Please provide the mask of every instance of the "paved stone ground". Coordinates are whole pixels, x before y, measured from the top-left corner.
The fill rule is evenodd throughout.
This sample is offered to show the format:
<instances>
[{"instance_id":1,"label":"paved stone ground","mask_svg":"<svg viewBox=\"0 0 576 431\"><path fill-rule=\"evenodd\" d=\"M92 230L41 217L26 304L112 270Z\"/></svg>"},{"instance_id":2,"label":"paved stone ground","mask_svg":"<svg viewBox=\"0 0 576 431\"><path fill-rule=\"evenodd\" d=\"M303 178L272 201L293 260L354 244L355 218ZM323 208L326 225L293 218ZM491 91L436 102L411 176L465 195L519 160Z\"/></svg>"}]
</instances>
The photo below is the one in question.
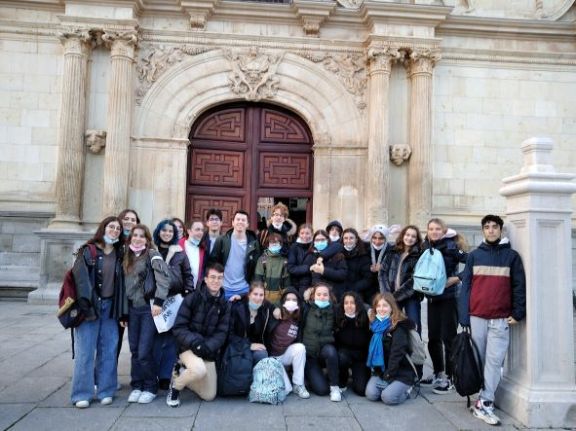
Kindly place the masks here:
<instances>
[{"instance_id":1,"label":"paved stone ground","mask_svg":"<svg viewBox=\"0 0 576 431\"><path fill-rule=\"evenodd\" d=\"M126 401L129 390L129 353L126 340L121 356L119 370L122 387L111 406L102 406L95 402L89 409L79 410L71 405L69 399L72 364L69 333L61 328L55 316L55 306L34 306L21 302L0 302L0 430L29 431L52 430L95 430L99 431L112 430L217 430L230 429L235 431L284 430L313 431L356 430L378 431L395 430L481 430L493 428L472 417L466 408L465 400L456 394L438 395L423 387L420 396L396 407L388 407L380 403L370 402L347 391L341 403L330 402L328 398L313 396L308 400L301 400L292 395L280 406L257 405L240 398L202 402L187 390L184 394L182 407L176 409L166 406L164 392L150 405L129 405ZM521 425L500 411L503 422L502 430L522 429Z\"/></svg>"}]
</instances>

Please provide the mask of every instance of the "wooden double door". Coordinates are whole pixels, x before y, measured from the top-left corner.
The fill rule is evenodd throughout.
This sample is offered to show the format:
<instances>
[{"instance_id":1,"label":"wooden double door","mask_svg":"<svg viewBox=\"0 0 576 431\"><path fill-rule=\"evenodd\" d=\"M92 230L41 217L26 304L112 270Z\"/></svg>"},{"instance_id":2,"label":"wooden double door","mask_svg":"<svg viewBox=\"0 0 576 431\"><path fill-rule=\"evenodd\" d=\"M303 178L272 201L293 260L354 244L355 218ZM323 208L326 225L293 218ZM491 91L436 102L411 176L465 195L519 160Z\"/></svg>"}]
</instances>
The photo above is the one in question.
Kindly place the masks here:
<instances>
[{"instance_id":1,"label":"wooden double door","mask_svg":"<svg viewBox=\"0 0 576 431\"><path fill-rule=\"evenodd\" d=\"M188 155L188 172L186 214L187 220L204 219L208 208L222 209L225 228L230 226L232 214L238 209L246 209L250 214L250 227L255 230L257 225L257 209L263 217L262 208L263 202L269 205L273 202L283 201L300 212L300 221L311 222L313 170L312 138L308 127L299 117L287 110L271 105L243 103L220 106L205 113L194 123L190 135L191 144Z\"/></svg>"}]
</instances>

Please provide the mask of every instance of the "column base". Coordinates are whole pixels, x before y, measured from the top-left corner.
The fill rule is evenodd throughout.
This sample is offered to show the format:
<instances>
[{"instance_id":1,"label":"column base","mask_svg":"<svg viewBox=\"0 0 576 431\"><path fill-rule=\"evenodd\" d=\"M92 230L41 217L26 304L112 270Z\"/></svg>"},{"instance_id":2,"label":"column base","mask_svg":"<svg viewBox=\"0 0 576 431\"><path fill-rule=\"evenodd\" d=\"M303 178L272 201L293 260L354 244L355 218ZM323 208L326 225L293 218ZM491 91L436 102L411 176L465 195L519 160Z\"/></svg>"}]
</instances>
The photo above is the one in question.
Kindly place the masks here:
<instances>
[{"instance_id":1,"label":"column base","mask_svg":"<svg viewBox=\"0 0 576 431\"><path fill-rule=\"evenodd\" d=\"M59 230L74 231L79 232L77 231L82 231L82 226L80 225L81 221L79 217L67 215L58 215L49 222L48 229L51 230Z\"/></svg>"},{"instance_id":2,"label":"column base","mask_svg":"<svg viewBox=\"0 0 576 431\"><path fill-rule=\"evenodd\" d=\"M41 242L40 249L40 276L38 285L38 289L33 291L28 294L28 303L33 304L57 304L60 288L66 271L72 267L75 258L74 254L80 246L92 237L93 233L80 231L72 231L68 229L57 230L56 228L51 227L34 233L40 237Z\"/></svg>"},{"instance_id":3,"label":"column base","mask_svg":"<svg viewBox=\"0 0 576 431\"><path fill-rule=\"evenodd\" d=\"M519 421L524 425L531 428L567 428L572 429L576 428L576 386L569 388L563 387L557 388L549 387L541 389L531 389L520 385L504 378L501 383L496 394L496 404L499 408Z\"/></svg>"}]
</instances>

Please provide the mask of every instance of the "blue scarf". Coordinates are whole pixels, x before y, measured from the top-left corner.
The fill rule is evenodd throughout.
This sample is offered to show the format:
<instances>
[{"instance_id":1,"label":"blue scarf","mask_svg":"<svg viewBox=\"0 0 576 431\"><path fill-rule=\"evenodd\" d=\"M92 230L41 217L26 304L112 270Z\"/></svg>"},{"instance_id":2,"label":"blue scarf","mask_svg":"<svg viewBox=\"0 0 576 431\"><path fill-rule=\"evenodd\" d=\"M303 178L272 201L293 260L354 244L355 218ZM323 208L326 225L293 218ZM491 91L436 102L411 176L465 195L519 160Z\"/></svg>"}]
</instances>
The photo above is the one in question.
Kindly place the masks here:
<instances>
[{"instance_id":1,"label":"blue scarf","mask_svg":"<svg viewBox=\"0 0 576 431\"><path fill-rule=\"evenodd\" d=\"M391 324L390 318L386 317L381 321L377 318L371 323L370 328L373 333L372 337L371 337L366 365L371 368L379 367L383 370L385 369L385 365L383 345L382 339L386 331L390 328Z\"/></svg>"}]
</instances>

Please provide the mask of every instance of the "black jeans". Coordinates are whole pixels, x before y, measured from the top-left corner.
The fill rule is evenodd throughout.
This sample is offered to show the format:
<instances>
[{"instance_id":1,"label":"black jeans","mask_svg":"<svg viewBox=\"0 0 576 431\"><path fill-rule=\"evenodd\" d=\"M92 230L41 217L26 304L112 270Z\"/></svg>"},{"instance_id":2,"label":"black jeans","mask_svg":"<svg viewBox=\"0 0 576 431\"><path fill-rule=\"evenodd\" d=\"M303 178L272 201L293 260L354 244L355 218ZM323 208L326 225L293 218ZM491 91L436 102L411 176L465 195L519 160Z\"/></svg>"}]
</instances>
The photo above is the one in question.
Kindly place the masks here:
<instances>
[{"instance_id":1,"label":"black jeans","mask_svg":"<svg viewBox=\"0 0 576 431\"><path fill-rule=\"evenodd\" d=\"M317 395L327 395L330 391L330 386L338 386L339 373L338 354L333 344L326 344L321 349L318 357L307 356L305 368L305 376L311 391ZM324 365L327 368L328 378L327 380L323 370Z\"/></svg>"},{"instance_id":2,"label":"black jeans","mask_svg":"<svg viewBox=\"0 0 576 431\"><path fill-rule=\"evenodd\" d=\"M458 319L457 316L457 305L455 297L445 300L428 302L428 348L433 365L435 375L443 370L449 378L452 376L452 364L450 359L451 355L452 342L457 332Z\"/></svg>"},{"instance_id":3,"label":"black jeans","mask_svg":"<svg viewBox=\"0 0 576 431\"><path fill-rule=\"evenodd\" d=\"M367 383L370 377L370 370L366 365L366 355L367 351L359 351L340 348L342 349L338 349L339 373L339 386L346 387L349 379L349 370L351 370L351 376L352 380L351 387L356 394L360 396L365 396L365 391Z\"/></svg>"}]
</instances>

